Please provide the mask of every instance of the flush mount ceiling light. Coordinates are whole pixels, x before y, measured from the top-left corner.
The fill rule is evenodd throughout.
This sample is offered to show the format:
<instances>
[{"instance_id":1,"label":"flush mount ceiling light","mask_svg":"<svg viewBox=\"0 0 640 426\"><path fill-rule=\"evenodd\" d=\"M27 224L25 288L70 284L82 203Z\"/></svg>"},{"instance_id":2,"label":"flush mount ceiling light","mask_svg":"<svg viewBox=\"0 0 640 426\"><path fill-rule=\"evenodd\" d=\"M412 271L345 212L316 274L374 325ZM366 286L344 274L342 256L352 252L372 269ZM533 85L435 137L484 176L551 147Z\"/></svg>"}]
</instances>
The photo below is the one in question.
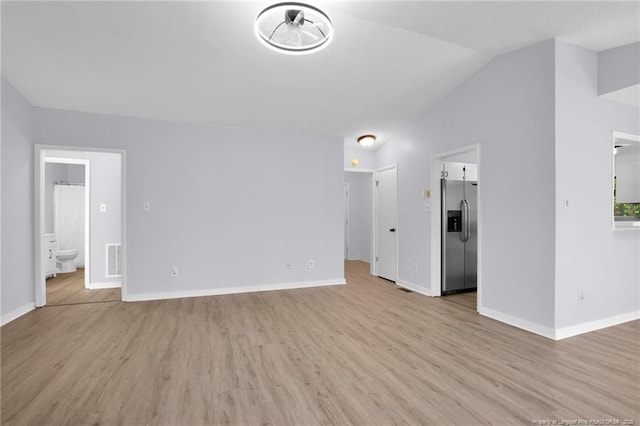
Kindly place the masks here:
<instances>
[{"instance_id":1,"label":"flush mount ceiling light","mask_svg":"<svg viewBox=\"0 0 640 426\"><path fill-rule=\"evenodd\" d=\"M362 135L364 136L360 136L357 140L358 143L364 147L371 147L376 140L376 137L373 135Z\"/></svg>"},{"instance_id":2,"label":"flush mount ceiling light","mask_svg":"<svg viewBox=\"0 0 640 426\"><path fill-rule=\"evenodd\" d=\"M309 53L327 45L332 38L333 30L332 22L326 13L315 7L302 3L288 2L290 3L279 3L268 7L257 15L255 28L258 38L268 46L284 53L297 54Z\"/></svg>"}]
</instances>

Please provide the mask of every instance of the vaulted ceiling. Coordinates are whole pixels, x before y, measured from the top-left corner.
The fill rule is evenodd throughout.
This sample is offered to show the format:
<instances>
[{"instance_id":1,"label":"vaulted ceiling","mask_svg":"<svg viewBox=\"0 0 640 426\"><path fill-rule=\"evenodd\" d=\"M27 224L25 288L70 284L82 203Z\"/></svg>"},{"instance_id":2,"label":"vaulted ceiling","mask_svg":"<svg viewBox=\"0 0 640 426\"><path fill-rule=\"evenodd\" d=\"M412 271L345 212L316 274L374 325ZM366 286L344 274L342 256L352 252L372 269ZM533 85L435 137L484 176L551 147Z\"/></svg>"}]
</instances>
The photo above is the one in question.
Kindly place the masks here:
<instances>
[{"instance_id":1,"label":"vaulted ceiling","mask_svg":"<svg viewBox=\"0 0 640 426\"><path fill-rule=\"evenodd\" d=\"M410 120L422 113L495 56L554 36L596 51L640 41L639 2L549 2L313 1L333 18L335 36L330 46L316 53L302 56L283 55L263 47L254 33L255 16L270 3L237 1L220 2L2 2L2 75L36 106L194 123L296 131L339 136L352 144L360 133L376 133L383 142L396 133Z\"/></svg>"}]
</instances>

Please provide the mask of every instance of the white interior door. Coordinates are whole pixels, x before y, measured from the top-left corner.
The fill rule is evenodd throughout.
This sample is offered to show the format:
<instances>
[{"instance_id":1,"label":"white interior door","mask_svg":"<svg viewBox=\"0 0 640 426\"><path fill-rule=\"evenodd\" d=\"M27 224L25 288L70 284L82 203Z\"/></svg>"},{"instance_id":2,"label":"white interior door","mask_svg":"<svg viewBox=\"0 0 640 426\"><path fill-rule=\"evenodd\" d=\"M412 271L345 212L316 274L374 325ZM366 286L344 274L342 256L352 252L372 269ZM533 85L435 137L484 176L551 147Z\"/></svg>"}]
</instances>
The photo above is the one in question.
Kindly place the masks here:
<instances>
[{"instance_id":1,"label":"white interior door","mask_svg":"<svg viewBox=\"0 0 640 426\"><path fill-rule=\"evenodd\" d=\"M388 279L392 281L396 281L396 268L397 220L397 170L395 166L394 167L380 170L376 172L376 221L375 225L376 233L376 275L380 277Z\"/></svg>"}]
</instances>

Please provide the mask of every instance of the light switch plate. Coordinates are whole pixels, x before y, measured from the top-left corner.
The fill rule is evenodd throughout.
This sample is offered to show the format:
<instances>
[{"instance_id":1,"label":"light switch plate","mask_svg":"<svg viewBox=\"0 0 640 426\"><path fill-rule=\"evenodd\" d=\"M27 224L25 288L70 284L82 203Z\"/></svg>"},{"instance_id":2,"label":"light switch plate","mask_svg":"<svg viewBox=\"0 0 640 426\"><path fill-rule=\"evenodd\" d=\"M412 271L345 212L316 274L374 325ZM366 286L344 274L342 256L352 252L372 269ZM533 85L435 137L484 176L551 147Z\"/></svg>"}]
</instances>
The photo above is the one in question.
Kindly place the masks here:
<instances>
[{"instance_id":1,"label":"light switch plate","mask_svg":"<svg viewBox=\"0 0 640 426\"><path fill-rule=\"evenodd\" d=\"M106 212L107 206L107 205L103 203L101 204L100 205L100 212Z\"/></svg>"}]
</instances>

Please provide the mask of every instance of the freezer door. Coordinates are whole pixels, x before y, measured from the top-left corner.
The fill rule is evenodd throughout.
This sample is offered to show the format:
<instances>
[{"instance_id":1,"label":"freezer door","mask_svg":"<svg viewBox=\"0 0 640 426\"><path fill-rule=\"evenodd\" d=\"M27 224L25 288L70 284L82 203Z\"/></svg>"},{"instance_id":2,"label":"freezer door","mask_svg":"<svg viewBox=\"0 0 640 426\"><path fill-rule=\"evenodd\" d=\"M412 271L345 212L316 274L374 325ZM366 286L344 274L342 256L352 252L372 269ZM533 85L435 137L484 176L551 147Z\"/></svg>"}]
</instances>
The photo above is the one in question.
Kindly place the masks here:
<instances>
[{"instance_id":1,"label":"freezer door","mask_svg":"<svg viewBox=\"0 0 640 426\"><path fill-rule=\"evenodd\" d=\"M465 244L464 260L465 278L464 289L472 289L477 288L477 203L477 183L467 181L465 184L465 196L469 206L469 238Z\"/></svg>"},{"instance_id":2,"label":"freezer door","mask_svg":"<svg viewBox=\"0 0 640 426\"><path fill-rule=\"evenodd\" d=\"M460 206L460 202L463 194L463 181L442 180L441 181L442 211L442 233L441 237L442 241L442 293L458 291L465 289L465 264L464 259L465 243L461 241L462 221L462 214Z\"/></svg>"}]
</instances>

